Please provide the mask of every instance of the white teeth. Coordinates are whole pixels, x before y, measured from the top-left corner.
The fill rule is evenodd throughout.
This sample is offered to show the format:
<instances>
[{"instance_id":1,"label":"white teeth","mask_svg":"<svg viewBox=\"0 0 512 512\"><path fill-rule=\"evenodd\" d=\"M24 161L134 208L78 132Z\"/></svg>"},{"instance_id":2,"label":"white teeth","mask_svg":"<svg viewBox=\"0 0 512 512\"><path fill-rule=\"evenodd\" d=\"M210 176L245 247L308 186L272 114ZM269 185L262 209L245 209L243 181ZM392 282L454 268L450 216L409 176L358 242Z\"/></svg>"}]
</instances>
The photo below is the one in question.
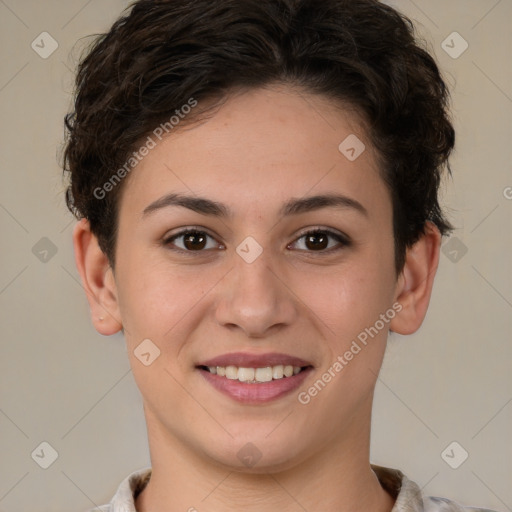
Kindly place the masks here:
<instances>
[{"instance_id":1,"label":"white teeth","mask_svg":"<svg viewBox=\"0 0 512 512\"><path fill-rule=\"evenodd\" d=\"M238 380L242 382L248 382L254 380L255 374L255 369L253 368L246 368L240 367L238 370Z\"/></svg>"},{"instance_id":2,"label":"white teeth","mask_svg":"<svg viewBox=\"0 0 512 512\"><path fill-rule=\"evenodd\" d=\"M284 366L282 365L277 365L272 368L272 375L273 379L279 379L283 378L284 374Z\"/></svg>"},{"instance_id":3,"label":"white teeth","mask_svg":"<svg viewBox=\"0 0 512 512\"><path fill-rule=\"evenodd\" d=\"M266 367L264 368L260 368L256 369L255 374L255 380L258 382L267 382L272 381L272 367Z\"/></svg>"},{"instance_id":4,"label":"white teeth","mask_svg":"<svg viewBox=\"0 0 512 512\"><path fill-rule=\"evenodd\" d=\"M229 366L225 368L225 376L229 379L233 380L237 380L238 378L238 368L234 366Z\"/></svg>"},{"instance_id":5,"label":"white teeth","mask_svg":"<svg viewBox=\"0 0 512 512\"><path fill-rule=\"evenodd\" d=\"M223 367L218 366L216 367L209 366L208 369L210 373L233 380L238 380L241 382L258 383L268 382L296 375L301 372L301 367L295 367L291 365L276 365L276 366L257 368L252 368L231 366Z\"/></svg>"}]
</instances>

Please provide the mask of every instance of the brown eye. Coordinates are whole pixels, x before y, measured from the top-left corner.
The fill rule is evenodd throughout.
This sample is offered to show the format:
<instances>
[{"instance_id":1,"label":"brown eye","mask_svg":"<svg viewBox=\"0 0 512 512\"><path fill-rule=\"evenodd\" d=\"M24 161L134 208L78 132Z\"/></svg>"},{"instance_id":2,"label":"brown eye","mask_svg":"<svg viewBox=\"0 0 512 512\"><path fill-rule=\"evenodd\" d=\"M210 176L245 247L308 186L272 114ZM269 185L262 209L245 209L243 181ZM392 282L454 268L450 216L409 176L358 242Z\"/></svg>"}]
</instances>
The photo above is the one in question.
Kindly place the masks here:
<instances>
[{"instance_id":1,"label":"brown eye","mask_svg":"<svg viewBox=\"0 0 512 512\"><path fill-rule=\"evenodd\" d=\"M200 252L206 249L210 249L220 246L213 238L204 231L190 230L183 231L167 239L163 244L173 246L178 250L186 252Z\"/></svg>"},{"instance_id":2,"label":"brown eye","mask_svg":"<svg viewBox=\"0 0 512 512\"><path fill-rule=\"evenodd\" d=\"M305 243L307 248L313 250L323 250L327 248L329 243L329 237L324 233L319 232L312 234L306 235L305 239Z\"/></svg>"},{"instance_id":3,"label":"brown eye","mask_svg":"<svg viewBox=\"0 0 512 512\"><path fill-rule=\"evenodd\" d=\"M187 235L183 239L185 248L189 250L199 250L203 249L206 245L206 235L199 233L192 233Z\"/></svg>"},{"instance_id":4,"label":"brown eye","mask_svg":"<svg viewBox=\"0 0 512 512\"><path fill-rule=\"evenodd\" d=\"M314 230L304 234L288 247L292 247L296 245L298 249L308 252L329 252L337 250L349 245L350 245L349 240L340 234L327 230ZM334 240L335 243L331 242Z\"/></svg>"}]
</instances>

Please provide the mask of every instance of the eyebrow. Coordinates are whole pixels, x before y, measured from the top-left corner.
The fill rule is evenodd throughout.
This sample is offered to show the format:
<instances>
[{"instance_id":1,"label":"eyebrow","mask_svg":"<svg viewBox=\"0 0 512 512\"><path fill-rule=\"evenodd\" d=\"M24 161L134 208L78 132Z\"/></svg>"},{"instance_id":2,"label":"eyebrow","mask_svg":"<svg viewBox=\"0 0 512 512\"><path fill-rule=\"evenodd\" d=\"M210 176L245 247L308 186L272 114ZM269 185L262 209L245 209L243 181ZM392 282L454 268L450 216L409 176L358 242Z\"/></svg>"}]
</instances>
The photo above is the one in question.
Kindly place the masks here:
<instances>
[{"instance_id":1,"label":"eyebrow","mask_svg":"<svg viewBox=\"0 0 512 512\"><path fill-rule=\"evenodd\" d=\"M282 206L278 214L282 217L310 212L325 208L330 208L353 209L368 218L368 210L358 201L347 196L335 194L324 194L303 198L295 199L291 199ZM223 218L233 217L230 209L225 205L216 201L205 198L174 193L170 193L160 198L149 205L143 210L143 217L146 217L152 213L164 208L177 206L186 208L200 214Z\"/></svg>"}]
</instances>

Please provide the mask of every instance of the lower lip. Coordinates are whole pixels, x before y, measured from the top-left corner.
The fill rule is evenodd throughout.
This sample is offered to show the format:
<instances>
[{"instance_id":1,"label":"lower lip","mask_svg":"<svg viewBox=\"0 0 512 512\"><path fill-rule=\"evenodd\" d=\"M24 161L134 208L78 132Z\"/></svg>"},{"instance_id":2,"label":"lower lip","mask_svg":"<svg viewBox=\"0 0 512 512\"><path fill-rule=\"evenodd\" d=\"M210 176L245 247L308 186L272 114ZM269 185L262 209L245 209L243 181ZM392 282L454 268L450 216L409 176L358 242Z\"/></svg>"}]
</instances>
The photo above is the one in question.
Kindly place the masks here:
<instances>
[{"instance_id":1,"label":"lower lip","mask_svg":"<svg viewBox=\"0 0 512 512\"><path fill-rule=\"evenodd\" d=\"M259 404L268 402L284 396L290 393L299 387L314 368L308 367L295 375L262 383L246 383L213 374L206 370L198 369L203 376L214 388L233 399L244 404Z\"/></svg>"}]
</instances>

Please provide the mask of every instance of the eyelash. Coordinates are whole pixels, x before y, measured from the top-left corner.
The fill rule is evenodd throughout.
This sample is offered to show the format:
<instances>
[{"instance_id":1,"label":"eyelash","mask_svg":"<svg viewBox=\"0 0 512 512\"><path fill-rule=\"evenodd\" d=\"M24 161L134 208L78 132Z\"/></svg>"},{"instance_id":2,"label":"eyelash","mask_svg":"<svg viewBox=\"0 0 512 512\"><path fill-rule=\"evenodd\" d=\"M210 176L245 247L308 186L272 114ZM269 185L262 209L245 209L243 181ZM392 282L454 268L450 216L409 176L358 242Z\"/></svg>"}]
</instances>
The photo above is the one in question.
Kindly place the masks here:
<instances>
[{"instance_id":1,"label":"eyelash","mask_svg":"<svg viewBox=\"0 0 512 512\"><path fill-rule=\"evenodd\" d=\"M324 234L331 238L335 239L340 245L337 247L319 250L318 251L301 249L300 251L307 252L313 254L331 254L351 245L350 240L345 236L329 229L321 228L315 228L304 232L291 244L287 245L287 249L291 245L296 243L300 240L310 235ZM216 238L205 231L197 228L187 228L163 240L163 245L176 252L189 254L202 253L211 250L209 249L203 249L195 251L174 247L170 247L175 240L190 234L199 235L205 235L210 238L214 239Z\"/></svg>"}]
</instances>

